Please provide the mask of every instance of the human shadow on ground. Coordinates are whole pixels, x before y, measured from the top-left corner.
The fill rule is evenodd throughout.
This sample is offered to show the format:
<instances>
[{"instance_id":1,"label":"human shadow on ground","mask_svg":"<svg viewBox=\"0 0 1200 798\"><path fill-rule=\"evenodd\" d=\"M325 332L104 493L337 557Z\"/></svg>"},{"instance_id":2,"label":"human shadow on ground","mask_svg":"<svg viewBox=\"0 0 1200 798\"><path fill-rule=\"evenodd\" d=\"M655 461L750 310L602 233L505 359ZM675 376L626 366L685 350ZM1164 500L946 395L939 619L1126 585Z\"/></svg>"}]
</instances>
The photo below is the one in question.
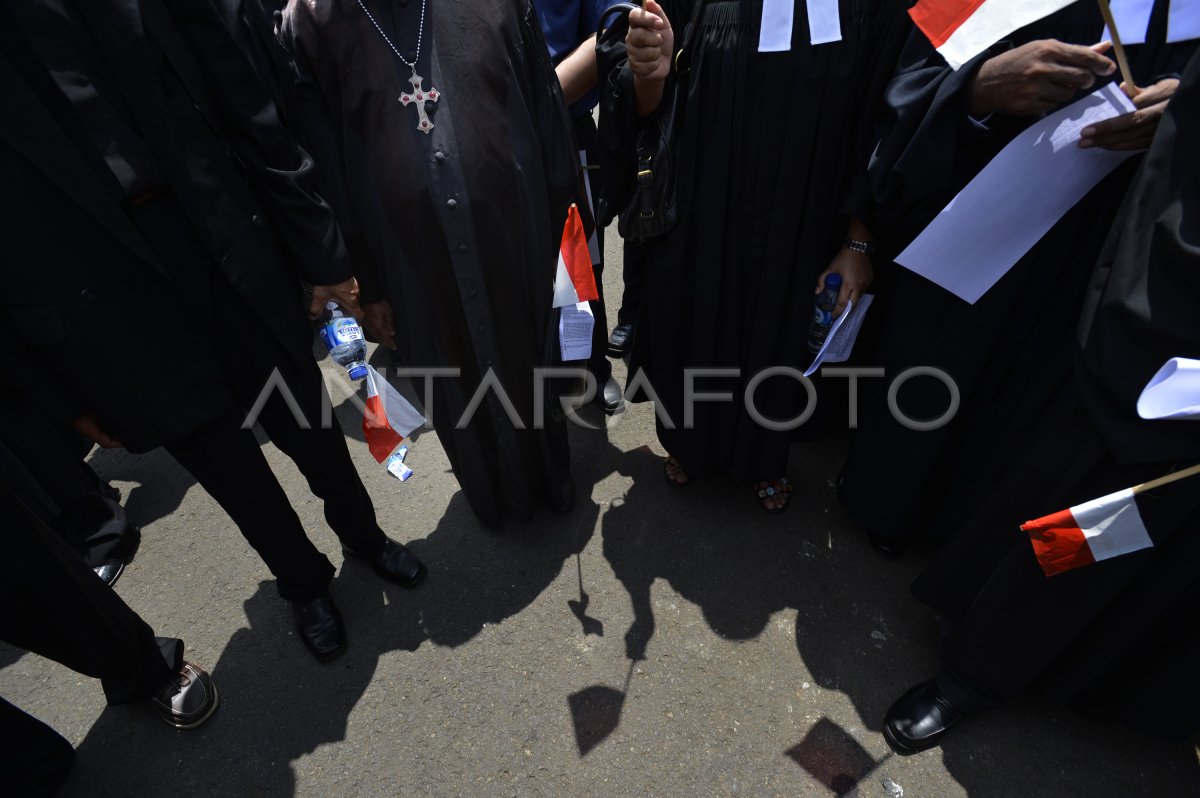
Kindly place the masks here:
<instances>
[{"instance_id":1,"label":"human shadow on ground","mask_svg":"<svg viewBox=\"0 0 1200 798\"><path fill-rule=\"evenodd\" d=\"M568 560L585 547L595 527L599 508L589 497L596 481L608 473L616 454L600 455L577 463L573 471L579 498L573 511L561 516L542 511L530 524L507 523L499 532L488 531L478 523L461 492L456 494L432 533L406 543L430 570L424 583L410 591L383 582L360 560L345 561L330 589L345 619L350 643L344 655L326 666L315 662L297 639L290 607L277 596L274 584L264 581L245 603L248 626L235 632L211 671L221 693L223 706L206 726L186 734L164 734L160 723L146 719L146 707L106 708L78 748L77 764L63 795L161 794L168 786L176 794L224 794L286 797L295 794L294 763L320 746L345 739L349 714L364 701L387 702L387 716L397 724L424 722L420 694L406 694L405 685L379 685L375 696L368 693L381 657L392 652L414 651L426 642L451 648L465 644L486 627L521 613L558 577ZM370 756L390 761L396 754L388 745L355 751L353 769L371 768ZM598 433L572 430L572 437ZM564 626L573 621L564 606Z\"/></svg>"},{"instance_id":2,"label":"human shadow on ground","mask_svg":"<svg viewBox=\"0 0 1200 798\"><path fill-rule=\"evenodd\" d=\"M856 735L879 733L886 709L905 689L937 672L937 621L930 611L910 596L907 588L928 559L928 553L912 552L900 562L882 561L837 505L833 483L845 449L844 439L829 439L794 447L788 473L796 487L785 514L770 517L759 508L748 485L700 478L679 489L666 483L661 458L646 448L624 454L618 470L634 480L628 494L601 519L604 555L630 596L635 618L625 635L627 657L636 661L653 652L653 668L689 667L687 657L653 649L657 622L650 586L659 578L701 610L709 627L725 640L750 640L761 634L775 612L796 611L796 649L817 686L846 694L868 731L852 734L827 718L780 751L837 795L847 793L873 773L877 777L889 755L872 758ZM1163 744L1121 729L1088 723L1064 710L1027 702L980 718L928 756L943 758L952 775L972 795L1032 795L1053 793L1066 777L1075 795L1190 794L1200 775L1194 746Z\"/></svg>"},{"instance_id":3,"label":"human shadow on ground","mask_svg":"<svg viewBox=\"0 0 1200 798\"><path fill-rule=\"evenodd\" d=\"M196 482L190 473L175 461L165 449L157 448L143 454L135 454L122 449L106 449L96 448L87 460L102 480L110 482L131 482L138 483L131 490L122 486L121 502L133 523L143 527L172 514L179 508L187 492Z\"/></svg>"}]
</instances>

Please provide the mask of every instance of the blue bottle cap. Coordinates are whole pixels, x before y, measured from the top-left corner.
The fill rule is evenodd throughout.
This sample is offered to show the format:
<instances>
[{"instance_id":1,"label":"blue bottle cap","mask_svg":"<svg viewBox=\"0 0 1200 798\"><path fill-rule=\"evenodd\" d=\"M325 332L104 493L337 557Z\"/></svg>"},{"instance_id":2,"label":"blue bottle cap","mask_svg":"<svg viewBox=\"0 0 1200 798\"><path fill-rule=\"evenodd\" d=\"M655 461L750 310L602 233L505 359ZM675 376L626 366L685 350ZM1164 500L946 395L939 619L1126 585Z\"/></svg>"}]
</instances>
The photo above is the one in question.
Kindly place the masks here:
<instances>
[{"instance_id":1,"label":"blue bottle cap","mask_svg":"<svg viewBox=\"0 0 1200 798\"><path fill-rule=\"evenodd\" d=\"M837 273L826 274L824 287L827 291L829 289L840 290L843 280L841 275Z\"/></svg>"},{"instance_id":2,"label":"blue bottle cap","mask_svg":"<svg viewBox=\"0 0 1200 798\"><path fill-rule=\"evenodd\" d=\"M368 372L366 365L361 364L350 368L348 372L349 376L352 380L358 380L363 379L367 376Z\"/></svg>"}]
</instances>

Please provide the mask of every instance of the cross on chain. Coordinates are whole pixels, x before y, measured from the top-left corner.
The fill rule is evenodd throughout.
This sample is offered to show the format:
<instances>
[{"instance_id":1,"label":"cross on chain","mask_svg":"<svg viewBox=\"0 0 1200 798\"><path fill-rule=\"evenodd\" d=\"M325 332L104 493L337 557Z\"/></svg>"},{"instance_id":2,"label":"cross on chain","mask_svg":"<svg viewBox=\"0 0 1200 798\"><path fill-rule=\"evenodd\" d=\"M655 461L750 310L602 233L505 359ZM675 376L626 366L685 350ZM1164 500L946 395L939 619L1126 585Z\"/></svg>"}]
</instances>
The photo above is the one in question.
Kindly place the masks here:
<instances>
[{"instance_id":1,"label":"cross on chain","mask_svg":"<svg viewBox=\"0 0 1200 798\"><path fill-rule=\"evenodd\" d=\"M413 93L402 93L398 99L401 104L407 107L410 103L414 103L418 114L418 129L425 133L430 134L434 126L428 116L425 106L425 100L437 102L441 96L438 90L431 86L427 92L422 88L423 78L417 74L414 70L409 82L413 87Z\"/></svg>"}]
</instances>

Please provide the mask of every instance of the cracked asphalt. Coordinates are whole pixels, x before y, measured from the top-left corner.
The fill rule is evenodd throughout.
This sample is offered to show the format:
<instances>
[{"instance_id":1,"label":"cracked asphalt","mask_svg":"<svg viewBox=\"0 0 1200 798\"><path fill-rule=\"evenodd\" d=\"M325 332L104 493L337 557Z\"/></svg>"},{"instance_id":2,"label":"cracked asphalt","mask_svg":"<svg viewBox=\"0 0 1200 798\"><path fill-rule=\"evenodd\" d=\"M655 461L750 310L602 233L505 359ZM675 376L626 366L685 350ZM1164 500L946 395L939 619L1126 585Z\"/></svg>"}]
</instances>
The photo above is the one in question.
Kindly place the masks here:
<instances>
[{"instance_id":1,"label":"cracked asphalt","mask_svg":"<svg viewBox=\"0 0 1200 798\"><path fill-rule=\"evenodd\" d=\"M170 730L145 706L106 708L99 684L39 657L0 645L0 694L54 726L78 748L77 764L63 792L67 796L679 796L1120 796L1200 796L1200 762L1195 744L1167 745L1116 726L1093 723L1034 697L964 722L942 748L904 759L890 753L880 733L881 716L894 697L936 669L937 620L906 591L928 555L916 551L897 563L883 562L835 503L832 482L847 447L844 433L794 447L788 474L798 488L785 515L766 516L745 485L703 480L675 490L664 482L651 405L635 404L599 430L571 430L579 503L572 513L487 532L473 519L432 431L410 442L411 480L398 483L369 457L353 404L342 391L333 401L385 530L410 546L431 568L428 580L413 592L385 584L360 562L346 562L296 468L268 443L263 447L315 543L340 567L331 591L346 618L351 647L329 666L316 663L295 637L290 610L277 596L267 571L223 512L167 455L98 451L90 459L98 473L120 487L145 540L117 590L157 631L185 638L188 657L210 668L222 695L221 709L204 727L187 733ZM613 310L620 297L620 241L612 235L604 288ZM605 417L585 409L585 417L602 426Z\"/></svg>"}]
</instances>

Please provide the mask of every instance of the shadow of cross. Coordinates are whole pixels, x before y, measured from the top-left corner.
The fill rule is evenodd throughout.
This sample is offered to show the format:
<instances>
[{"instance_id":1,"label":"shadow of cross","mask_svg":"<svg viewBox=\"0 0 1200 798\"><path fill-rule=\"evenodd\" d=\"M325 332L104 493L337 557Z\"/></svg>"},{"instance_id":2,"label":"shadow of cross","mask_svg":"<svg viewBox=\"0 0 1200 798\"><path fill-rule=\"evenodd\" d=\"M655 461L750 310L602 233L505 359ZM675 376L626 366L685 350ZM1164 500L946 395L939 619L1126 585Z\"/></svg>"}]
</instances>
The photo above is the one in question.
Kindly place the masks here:
<instances>
[{"instance_id":1,"label":"shadow of cross","mask_svg":"<svg viewBox=\"0 0 1200 798\"><path fill-rule=\"evenodd\" d=\"M808 733L802 742L784 752L811 775L839 796L848 796L864 778L890 758L890 753L878 762L846 731L828 718L821 718Z\"/></svg>"}]
</instances>

